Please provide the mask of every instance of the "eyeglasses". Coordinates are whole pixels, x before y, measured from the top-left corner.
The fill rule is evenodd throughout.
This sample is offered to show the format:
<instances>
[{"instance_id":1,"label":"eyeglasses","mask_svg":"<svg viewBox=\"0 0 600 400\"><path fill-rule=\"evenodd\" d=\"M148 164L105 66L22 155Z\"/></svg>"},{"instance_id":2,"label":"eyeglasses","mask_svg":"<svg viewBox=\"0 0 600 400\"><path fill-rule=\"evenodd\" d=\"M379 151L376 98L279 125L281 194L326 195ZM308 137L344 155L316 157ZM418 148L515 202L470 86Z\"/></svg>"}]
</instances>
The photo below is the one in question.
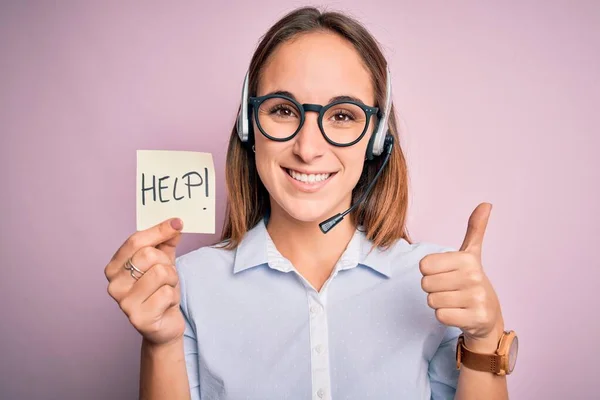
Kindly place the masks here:
<instances>
[{"instance_id":1,"label":"eyeglasses","mask_svg":"<svg viewBox=\"0 0 600 400\"><path fill-rule=\"evenodd\" d=\"M315 104L301 104L292 98L278 93L259 97L250 97L249 101L254 111L254 117L258 127L262 134L271 140L283 142L292 139L301 129L304 124L306 112L319 112L318 125L324 137L330 144L340 147L350 146L360 141L367 131L371 117L378 114L379 110L377 107L370 107L356 101L342 100L331 103L324 106Z\"/></svg>"}]
</instances>

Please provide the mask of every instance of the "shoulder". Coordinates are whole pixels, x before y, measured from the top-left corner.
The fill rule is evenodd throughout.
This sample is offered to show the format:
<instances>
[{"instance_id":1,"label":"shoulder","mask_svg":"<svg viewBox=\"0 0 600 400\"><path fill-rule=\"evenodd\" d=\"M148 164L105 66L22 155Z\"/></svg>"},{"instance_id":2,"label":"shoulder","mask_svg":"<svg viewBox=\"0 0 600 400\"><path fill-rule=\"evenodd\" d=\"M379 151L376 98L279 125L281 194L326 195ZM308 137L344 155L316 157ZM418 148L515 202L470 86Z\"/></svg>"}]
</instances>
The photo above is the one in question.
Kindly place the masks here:
<instances>
[{"instance_id":1,"label":"shoulder","mask_svg":"<svg viewBox=\"0 0 600 400\"><path fill-rule=\"evenodd\" d=\"M403 272L418 270L420 261L425 257L432 254L442 253L456 251L456 248L441 244L427 241L413 242L409 242L405 239L399 239L390 246L383 248L376 248L371 250L365 249L367 254L365 260L367 263L378 264L383 268L387 269L392 275ZM369 247L372 242L368 242Z\"/></svg>"},{"instance_id":2,"label":"shoulder","mask_svg":"<svg viewBox=\"0 0 600 400\"><path fill-rule=\"evenodd\" d=\"M179 273L184 277L190 277L207 274L214 274L226 270L231 271L235 256L235 250L232 250L224 248L224 243L220 243L215 245L210 245L201 247L180 256L176 260L176 267Z\"/></svg>"},{"instance_id":3,"label":"shoulder","mask_svg":"<svg viewBox=\"0 0 600 400\"><path fill-rule=\"evenodd\" d=\"M201 247L177 258L176 265L180 278L182 290L193 291L201 290L205 293L218 292L224 288L229 288L231 282L236 280L237 272L248 268L265 264L267 260L266 247L266 229L263 223L259 223L247 231L238 246L225 247L231 243L226 240L212 245Z\"/></svg>"},{"instance_id":4,"label":"shoulder","mask_svg":"<svg viewBox=\"0 0 600 400\"><path fill-rule=\"evenodd\" d=\"M404 239L400 239L386 251L390 252L388 255L391 259L411 263L418 262L423 258L428 255L439 253L451 252L457 250L452 247L436 243L425 241L410 243Z\"/></svg>"},{"instance_id":5,"label":"shoulder","mask_svg":"<svg viewBox=\"0 0 600 400\"><path fill-rule=\"evenodd\" d=\"M194 313L199 311L198 306L204 304L211 304L210 299L222 288L227 287L232 275L233 266L235 257L235 250L223 248L220 244L201 247L180 256L176 260L176 267L179 278L179 283L181 295L181 305L182 309L189 319L193 319Z\"/></svg>"}]
</instances>

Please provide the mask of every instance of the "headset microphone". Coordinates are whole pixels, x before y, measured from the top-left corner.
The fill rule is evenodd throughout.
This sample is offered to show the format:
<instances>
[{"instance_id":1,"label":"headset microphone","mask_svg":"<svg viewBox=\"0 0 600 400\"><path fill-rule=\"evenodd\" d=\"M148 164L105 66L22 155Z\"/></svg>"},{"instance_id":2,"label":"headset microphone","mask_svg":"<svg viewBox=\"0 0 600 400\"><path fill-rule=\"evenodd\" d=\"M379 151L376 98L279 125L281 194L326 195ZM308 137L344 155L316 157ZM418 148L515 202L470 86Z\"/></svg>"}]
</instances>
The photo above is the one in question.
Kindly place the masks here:
<instances>
[{"instance_id":1,"label":"headset microphone","mask_svg":"<svg viewBox=\"0 0 600 400\"><path fill-rule=\"evenodd\" d=\"M385 150L386 152L382 163L379 168L377 173L365 191L357 201L352 206L342 213L337 214L320 223L319 226L322 232L325 234L342 221L344 217L356 208L366 197L371 190L375 183L378 179L387 163L391 154L394 142L394 139L392 135L388 133L385 138Z\"/></svg>"}]
</instances>

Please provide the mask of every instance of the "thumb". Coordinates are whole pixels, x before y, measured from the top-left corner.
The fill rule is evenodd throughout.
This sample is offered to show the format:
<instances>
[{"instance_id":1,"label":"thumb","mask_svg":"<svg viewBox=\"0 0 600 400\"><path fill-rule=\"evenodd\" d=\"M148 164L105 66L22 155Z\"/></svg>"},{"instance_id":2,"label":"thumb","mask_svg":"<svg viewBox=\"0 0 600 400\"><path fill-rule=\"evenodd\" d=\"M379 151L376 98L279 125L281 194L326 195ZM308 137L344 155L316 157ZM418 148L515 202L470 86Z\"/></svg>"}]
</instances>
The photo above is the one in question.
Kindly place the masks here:
<instances>
[{"instance_id":1,"label":"thumb","mask_svg":"<svg viewBox=\"0 0 600 400\"><path fill-rule=\"evenodd\" d=\"M176 248L180 241L182 236L181 230L183 226L183 222L179 219L175 219L174 222L176 225L176 230L180 231L178 232L167 240L162 242L155 247L164 252L169 258L174 266L176 255Z\"/></svg>"},{"instance_id":2,"label":"thumb","mask_svg":"<svg viewBox=\"0 0 600 400\"><path fill-rule=\"evenodd\" d=\"M164 252L169 258L173 264L175 263L176 253L176 248L180 241L183 234L179 233L170 239L156 246L160 250Z\"/></svg>"},{"instance_id":3,"label":"thumb","mask_svg":"<svg viewBox=\"0 0 600 400\"><path fill-rule=\"evenodd\" d=\"M480 203L475 209L469 218L466 235L460 248L461 251L473 252L480 255L483 244L483 240L490 215L492 207L491 203Z\"/></svg>"}]
</instances>

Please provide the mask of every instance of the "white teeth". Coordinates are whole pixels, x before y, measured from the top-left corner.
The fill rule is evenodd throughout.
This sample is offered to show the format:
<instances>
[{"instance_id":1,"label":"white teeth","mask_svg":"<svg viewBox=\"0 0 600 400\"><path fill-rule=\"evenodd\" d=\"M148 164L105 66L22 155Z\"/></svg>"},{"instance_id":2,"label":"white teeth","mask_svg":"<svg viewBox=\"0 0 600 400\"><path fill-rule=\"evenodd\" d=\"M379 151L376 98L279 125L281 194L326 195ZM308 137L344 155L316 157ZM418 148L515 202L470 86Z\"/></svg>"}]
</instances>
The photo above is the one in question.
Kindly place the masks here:
<instances>
[{"instance_id":1,"label":"white teeth","mask_svg":"<svg viewBox=\"0 0 600 400\"><path fill-rule=\"evenodd\" d=\"M300 173L290 169L286 170L290 176L299 181L310 184L320 182L325 180L328 179L331 174L325 173L327 174L308 174Z\"/></svg>"}]
</instances>

